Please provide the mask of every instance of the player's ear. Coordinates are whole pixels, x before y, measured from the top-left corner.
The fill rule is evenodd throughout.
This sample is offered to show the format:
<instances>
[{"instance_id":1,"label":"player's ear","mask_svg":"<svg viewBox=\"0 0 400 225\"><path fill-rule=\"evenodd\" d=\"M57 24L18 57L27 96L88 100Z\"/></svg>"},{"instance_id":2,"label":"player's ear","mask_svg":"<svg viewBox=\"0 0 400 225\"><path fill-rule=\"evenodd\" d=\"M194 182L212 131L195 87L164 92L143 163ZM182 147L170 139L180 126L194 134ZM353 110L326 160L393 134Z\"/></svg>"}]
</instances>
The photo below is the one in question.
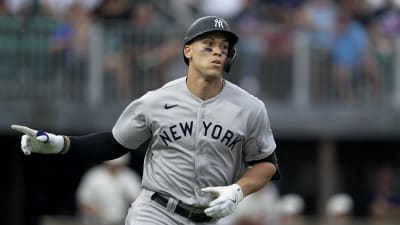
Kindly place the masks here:
<instances>
[{"instance_id":1,"label":"player's ear","mask_svg":"<svg viewBox=\"0 0 400 225\"><path fill-rule=\"evenodd\" d=\"M185 45L183 49L183 53L185 57L189 62L190 57L191 59L192 53L192 46L190 45Z\"/></svg>"}]
</instances>

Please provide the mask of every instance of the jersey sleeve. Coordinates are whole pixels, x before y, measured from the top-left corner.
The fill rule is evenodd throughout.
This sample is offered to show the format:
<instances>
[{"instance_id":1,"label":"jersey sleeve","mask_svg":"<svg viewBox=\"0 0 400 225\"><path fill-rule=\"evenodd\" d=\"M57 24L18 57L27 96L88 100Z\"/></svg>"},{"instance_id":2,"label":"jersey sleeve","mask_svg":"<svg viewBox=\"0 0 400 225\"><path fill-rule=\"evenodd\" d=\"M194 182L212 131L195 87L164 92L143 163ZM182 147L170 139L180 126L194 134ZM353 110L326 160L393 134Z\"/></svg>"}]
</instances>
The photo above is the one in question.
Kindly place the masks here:
<instances>
[{"instance_id":1,"label":"jersey sleeve","mask_svg":"<svg viewBox=\"0 0 400 225\"><path fill-rule=\"evenodd\" d=\"M248 135L247 140L245 144L245 155L244 157L246 162L264 159L270 155L275 151L276 146L266 108L261 101L257 110L254 110L249 118L248 129Z\"/></svg>"},{"instance_id":2,"label":"jersey sleeve","mask_svg":"<svg viewBox=\"0 0 400 225\"><path fill-rule=\"evenodd\" d=\"M144 99L146 95L145 95L140 98L135 100L129 105L127 107L120 116L113 128L112 133L116 141L123 146L130 149L136 149L150 137L151 132L148 126L148 120L146 112L148 112L145 103Z\"/></svg>"}]
</instances>

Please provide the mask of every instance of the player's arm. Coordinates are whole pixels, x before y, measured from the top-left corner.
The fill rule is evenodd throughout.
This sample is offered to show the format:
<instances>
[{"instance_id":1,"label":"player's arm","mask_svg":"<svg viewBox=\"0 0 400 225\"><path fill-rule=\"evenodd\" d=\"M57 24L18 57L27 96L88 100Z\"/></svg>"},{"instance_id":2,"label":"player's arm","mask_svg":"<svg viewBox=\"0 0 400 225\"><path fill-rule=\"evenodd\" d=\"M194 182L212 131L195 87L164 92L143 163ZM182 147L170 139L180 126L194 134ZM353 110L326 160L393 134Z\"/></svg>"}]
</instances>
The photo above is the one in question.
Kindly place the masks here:
<instances>
[{"instance_id":1,"label":"player's arm","mask_svg":"<svg viewBox=\"0 0 400 225\"><path fill-rule=\"evenodd\" d=\"M72 136L58 135L47 132L35 130L25 126L16 125L12 125L11 128L22 133L21 144L22 151L27 155L32 153L49 154L62 154L67 157L103 161L117 158L134 149L146 148L150 135L146 125L147 124L145 112L148 112L144 103L145 95L131 103L120 116L112 130L113 131L99 132L83 136ZM136 133L136 137L131 137L132 133Z\"/></svg>"},{"instance_id":2,"label":"player's arm","mask_svg":"<svg viewBox=\"0 0 400 225\"><path fill-rule=\"evenodd\" d=\"M117 158L127 153L132 150L121 145L113 136L112 132L108 131L104 131L82 136L73 136L67 137L65 152L64 154L68 157L83 159L87 159L99 161L103 161ZM137 148L138 150L147 149L147 142L146 142Z\"/></svg>"},{"instance_id":3,"label":"player's arm","mask_svg":"<svg viewBox=\"0 0 400 225\"><path fill-rule=\"evenodd\" d=\"M241 189L243 196L244 197L259 190L267 184L271 179L277 170L274 164L266 162L261 162L254 165L248 169L245 173L236 183Z\"/></svg>"},{"instance_id":4,"label":"player's arm","mask_svg":"<svg viewBox=\"0 0 400 225\"><path fill-rule=\"evenodd\" d=\"M277 158L274 151L272 154L264 159L250 162L251 167L247 170L244 174L236 183L241 189L244 197L248 195L257 191L266 185L270 180L276 180L280 179L280 174L277 162Z\"/></svg>"},{"instance_id":5,"label":"player's arm","mask_svg":"<svg viewBox=\"0 0 400 225\"><path fill-rule=\"evenodd\" d=\"M47 132L35 130L24 126L16 125L12 125L12 129L23 133L24 134L21 139L21 148L24 154L28 155L32 153L49 154L63 154L69 157L73 158L88 159L97 161L101 161L113 159L123 155L131 150L123 146L116 141L111 132L106 131L104 132L98 132L83 136L72 136L70 137L62 135L57 135ZM146 143L138 148L145 148L147 147Z\"/></svg>"}]
</instances>

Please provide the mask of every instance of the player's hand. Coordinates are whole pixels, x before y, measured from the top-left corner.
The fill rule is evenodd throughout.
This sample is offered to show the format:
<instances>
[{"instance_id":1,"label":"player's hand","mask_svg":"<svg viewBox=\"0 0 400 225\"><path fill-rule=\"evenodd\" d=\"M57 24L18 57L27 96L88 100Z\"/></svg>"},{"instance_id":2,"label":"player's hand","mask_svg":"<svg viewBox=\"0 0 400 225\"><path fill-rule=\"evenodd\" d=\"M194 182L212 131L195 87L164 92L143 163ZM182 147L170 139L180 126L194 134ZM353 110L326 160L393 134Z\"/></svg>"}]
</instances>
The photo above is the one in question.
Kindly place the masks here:
<instances>
[{"instance_id":1,"label":"player's hand","mask_svg":"<svg viewBox=\"0 0 400 225\"><path fill-rule=\"evenodd\" d=\"M60 135L54 135L54 134L42 131L38 131L25 126L16 125L12 125L11 128L24 134L21 139L21 148L25 155L29 155L33 152L34 153L49 154L55 154L59 153L63 150L64 146L64 137Z\"/></svg>"},{"instance_id":2,"label":"player's hand","mask_svg":"<svg viewBox=\"0 0 400 225\"><path fill-rule=\"evenodd\" d=\"M204 210L204 212L207 216L219 218L224 217L233 213L239 203L243 198L243 193L239 185L234 184L229 186L208 187L201 190L204 192L208 192L216 195L218 197L209 203L209 207Z\"/></svg>"}]
</instances>

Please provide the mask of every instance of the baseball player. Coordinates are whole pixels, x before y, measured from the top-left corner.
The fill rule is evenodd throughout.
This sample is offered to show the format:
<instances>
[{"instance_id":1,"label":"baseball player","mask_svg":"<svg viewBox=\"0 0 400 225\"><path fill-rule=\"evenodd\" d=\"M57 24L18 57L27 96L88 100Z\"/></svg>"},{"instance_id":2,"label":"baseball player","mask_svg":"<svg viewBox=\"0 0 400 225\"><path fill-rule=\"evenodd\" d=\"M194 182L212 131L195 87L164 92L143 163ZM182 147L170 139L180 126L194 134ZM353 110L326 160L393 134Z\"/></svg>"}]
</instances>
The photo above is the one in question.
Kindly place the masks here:
<instances>
[{"instance_id":1,"label":"baseball player","mask_svg":"<svg viewBox=\"0 0 400 225\"><path fill-rule=\"evenodd\" d=\"M263 102L223 78L224 73L228 73L237 53L235 46L239 37L230 28L224 19L214 16L207 16L198 19L189 27L184 38L183 57L188 67L187 75L166 84L157 90L151 91L130 103L120 116L111 131L94 133L83 136L72 136L58 135L47 132L34 130L24 126L12 125L12 129L22 132L21 145L22 151L28 155L32 153L51 154L62 154L66 156L102 160L113 159L129 152L146 148L142 185L143 189L137 199L132 203L125 221L125 225L217 224L219 219L232 213L244 197L260 189L272 179L280 179L275 150L275 143L266 109Z\"/></svg>"}]
</instances>

